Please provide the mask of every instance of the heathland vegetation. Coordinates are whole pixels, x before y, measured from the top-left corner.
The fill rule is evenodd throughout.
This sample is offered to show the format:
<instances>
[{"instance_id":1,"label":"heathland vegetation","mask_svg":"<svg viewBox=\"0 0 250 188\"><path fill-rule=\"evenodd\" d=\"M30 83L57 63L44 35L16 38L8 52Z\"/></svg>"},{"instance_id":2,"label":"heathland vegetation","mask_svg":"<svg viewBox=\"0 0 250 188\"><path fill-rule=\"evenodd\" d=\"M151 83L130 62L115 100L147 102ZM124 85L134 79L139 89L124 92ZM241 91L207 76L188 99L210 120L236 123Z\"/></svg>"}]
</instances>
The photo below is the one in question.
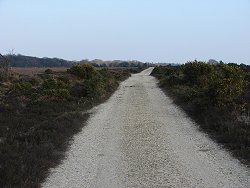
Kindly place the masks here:
<instances>
[{"instance_id":1,"label":"heathland vegetation","mask_svg":"<svg viewBox=\"0 0 250 188\"><path fill-rule=\"evenodd\" d=\"M221 62L217 64L210 64L203 62L194 61L178 66L162 66L156 67L152 73L152 75L158 78L160 86L173 98L174 102L181 106L201 127L205 131L220 143L223 143L224 146L232 151L234 155L238 156L249 164L250 160L250 119L249 115L250 107L250 67L243 64L239 65L235 64L225 64Z\"/></svg>"},{"instance_id":2,"label":"heathland vegetation","mask_svg":"<svg viewBox=\"0 0 250 188\"><path fill-rule=\"evenodd\" d=\"M1 80L0 85L0 187L39 187L39 183L43 181L47 174L49 168L58 164L63 155L72 136L81 130L84 123L88 116L86 110L108 98L118 86L119 82L130 76L131 72L135 73L140 69L95 69L92 65L86 64L75 64L65 72L56 72L51 69L47 69L42 73L30 76L10 72L7 80Z\"/></svg>"}]
</instances>

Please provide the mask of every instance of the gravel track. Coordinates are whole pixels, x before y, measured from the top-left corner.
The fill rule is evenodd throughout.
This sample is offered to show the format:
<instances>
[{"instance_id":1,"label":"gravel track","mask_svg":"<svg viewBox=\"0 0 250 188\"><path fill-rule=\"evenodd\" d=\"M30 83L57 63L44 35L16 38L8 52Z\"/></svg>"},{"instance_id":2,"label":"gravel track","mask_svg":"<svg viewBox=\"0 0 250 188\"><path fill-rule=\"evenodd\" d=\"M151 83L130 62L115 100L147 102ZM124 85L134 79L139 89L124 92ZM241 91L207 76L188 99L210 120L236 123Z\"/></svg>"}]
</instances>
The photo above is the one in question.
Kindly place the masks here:
<instances>
[{"instance_id":1,"label":"gravel track","mask_svg":"<svg viewBox=\"0 0 250 188\"><path fill-rule=\"evenodd\" d=\"M64 159L61 165L51 170L50 175L42 186L50 188L79 188L87 187L94 188L147 187L250 187L250 171L236 159L232 158L230 154L219 146L206 135L198 130L198 126L163 93L157 86L157 80L153 77L149 76L153 68L150 68L140 73L134 75L122 83L119 88L111 98L105 103L94 108L87 124L79 134L75 136L71 146Z\"/></svg>"}]
</instances>

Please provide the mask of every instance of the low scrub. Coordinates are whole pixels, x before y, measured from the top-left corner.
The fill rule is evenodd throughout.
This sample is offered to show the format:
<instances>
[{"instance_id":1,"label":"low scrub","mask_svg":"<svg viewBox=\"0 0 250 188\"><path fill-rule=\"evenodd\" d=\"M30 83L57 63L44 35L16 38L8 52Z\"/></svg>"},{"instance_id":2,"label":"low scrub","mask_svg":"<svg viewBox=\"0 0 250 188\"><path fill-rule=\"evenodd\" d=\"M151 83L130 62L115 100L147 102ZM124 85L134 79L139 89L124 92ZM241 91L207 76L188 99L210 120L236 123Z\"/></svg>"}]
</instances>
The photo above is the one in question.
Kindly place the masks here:
<instances>
[{"instance_id":1,"label":"low scrub","mask_svg":"<svg viewBox=\"0 0 250 188\"><path fill-rule=\"evenodd\" d=\"M87 119L88 115L81 112L107 99L118 86L120 81L124 80L130 76L130 71L125 69L121 70L110 70L106 69L98 70L94 69L91 65L75 65L66 72L59 72L47 70L42 74L30 76L17 75L8 82L0 84L0 187L39 187L41 182L46 178L49 168L58 164L64 153L72 136L81 130L84 121Z\"/></svg>"},{"instance_id":2,"label":"low scrub","mask_svg":"<svg viewBox=\"0 0 250 188\"><path fill-rule=\"evenodd\" d=\"M152 75L158 78L160 86L164 88L177 104L181 106L192 118L198 122L203 129L210 133L213 138L217 139L218 142L223 143L226 147L231 149L235 155L243 159L248 163L250 162L250 121L249 112L250 102L249 69L243 69L242 66L238 66L234 64L228 65L223 63L216 65L208 64L204 62L193 61L180 66L176 66L156 67L152 73Z\"/></svg>"}]
</instances>

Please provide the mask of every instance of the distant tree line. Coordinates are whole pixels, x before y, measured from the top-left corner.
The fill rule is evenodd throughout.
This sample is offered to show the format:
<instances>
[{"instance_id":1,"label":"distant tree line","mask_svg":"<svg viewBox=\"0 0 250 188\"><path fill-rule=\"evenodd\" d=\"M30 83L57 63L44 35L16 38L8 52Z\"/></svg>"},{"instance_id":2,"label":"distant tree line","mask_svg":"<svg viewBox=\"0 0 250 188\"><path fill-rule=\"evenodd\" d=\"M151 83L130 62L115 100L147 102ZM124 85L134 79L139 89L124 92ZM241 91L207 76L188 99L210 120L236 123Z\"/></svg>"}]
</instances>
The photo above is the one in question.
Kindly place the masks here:
<instances>
[{"instance_id":1,"label":"distant tree line","mask_svg":"<svg viewBox=\"0 0 250 188\"><path fill-rule=\"evenodd\" d=\"M10 66L13 67L69 67L75 62L56 58L40 58L28 56L20 55L7 55L7 57L10 61Z\"/></svg>"},{"instance_id":2,"label":"distant tree line","mask_svg":"<svg viewBox=\"0 0 250 188\"><path fill-rule=\"evenodd\" d=\"M10 63L9 59L5 57L1 54L0 55L0 81L4 81L8 78L9 70L9 61Z\"/></svg>"},{"instance_id":3,"label":"distant tree line","mask_svg":"<svg viewBox=\"0 0 250 188\"><path fill-rule=\"evenodd\" d=\"M10 66L13 67L70 67L75 64L90 64L95 67L135 67L144 68L149 66L152 65L148 63L144 63L137 61L122 61L118 60L112 61L92 60L92 61L87 60L77 61L69 61L57 58L41 58L28 56L20 55L8 55L6 56L10 61Z\"/></svg>"}]
</instances>

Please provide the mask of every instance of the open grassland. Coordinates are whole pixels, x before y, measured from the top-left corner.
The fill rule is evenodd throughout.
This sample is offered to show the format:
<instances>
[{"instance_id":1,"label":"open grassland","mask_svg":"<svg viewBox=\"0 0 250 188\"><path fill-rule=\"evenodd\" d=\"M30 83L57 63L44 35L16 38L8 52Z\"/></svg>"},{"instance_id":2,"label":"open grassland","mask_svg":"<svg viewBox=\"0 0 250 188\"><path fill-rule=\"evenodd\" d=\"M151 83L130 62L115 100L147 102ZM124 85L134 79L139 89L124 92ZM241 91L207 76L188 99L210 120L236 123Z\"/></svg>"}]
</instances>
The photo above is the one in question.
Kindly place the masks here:
<instances>
[{"instance_id":1,"label":"open grassland","mask_svg":"<svg viewBox=\"0 0 250 188\"><path fill-rule=\"evenodd\" d=\"M44 73L46 71L44 70L50 69L55 72L65 72L70 68L66 67L58 67L50 68L52 67L47 68L45 67L41 68L35 67L11 67L10 70L14 72L19 74L26 75L30 76Z\"/></svg>"},{"instance_id":2,"label":"open grassland","mask_svg":"<svg viewBox=\"0 0 250 188\"><path fill-rule=\"evenodd\" d=\"M49 69L53 71L54 72L65 72L70 68L68 67L36 67L11 67L10 70L15 73L17 73L23 75L31 76L39 74L43 74L45 71L45 70ZM104 68L98 67L94 69L100 70L103 69L107 69L113 71L130 69L130 71L138 72L138 68L136 67L132 68L120 67L110 67Z\"/></svg>"}]
</instances>

